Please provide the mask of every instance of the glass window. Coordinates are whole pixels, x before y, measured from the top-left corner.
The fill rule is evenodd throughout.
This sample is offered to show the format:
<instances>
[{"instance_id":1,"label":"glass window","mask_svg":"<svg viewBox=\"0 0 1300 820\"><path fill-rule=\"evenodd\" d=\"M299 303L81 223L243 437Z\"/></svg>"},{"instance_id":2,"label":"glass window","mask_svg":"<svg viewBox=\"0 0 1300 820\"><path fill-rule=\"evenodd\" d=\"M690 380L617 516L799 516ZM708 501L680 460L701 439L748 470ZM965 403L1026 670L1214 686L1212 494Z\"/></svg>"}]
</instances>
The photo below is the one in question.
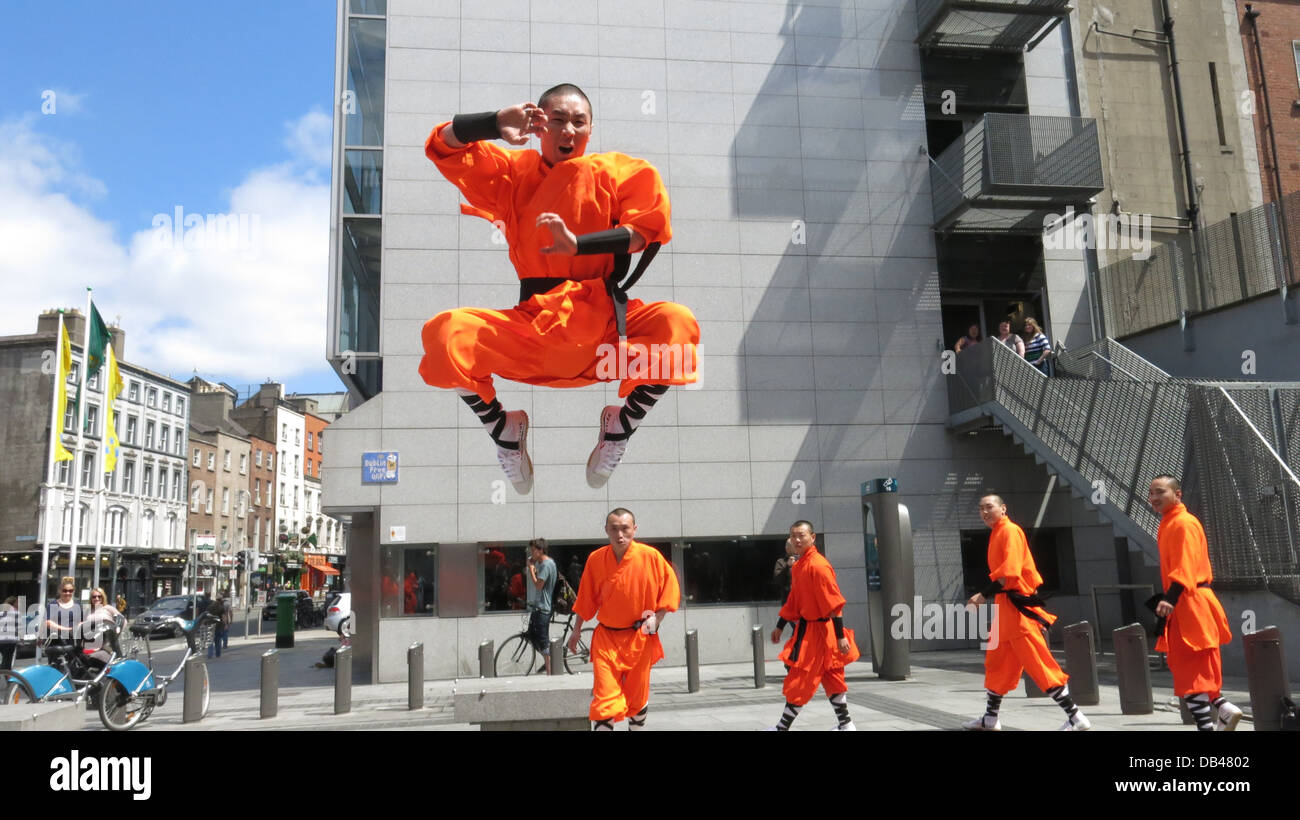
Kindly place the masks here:
<instances>
[{"instance_id":1,"label":"glass window","mask_svg":"<svg viewBox=\"0 0 1300 820\"><path fill-rule=\"evenodd\" d=\"M380 278L380 248L382 229L379 219L345 218L343 222L342 257L340 261L340 300L339 345L342 350L360 353L378 353ZM360 375L361 361L356 361L356 375Z\"/></svg>"},{"instance_id":2,"label":"glass window","mask_svg":"<svg viewBox=\"0 0 1300 820\"><path fill-rule=\"evenodd\" d=\"M149 388L147 391L147 398L146 403L148 407L155 407L157 404L157 400L158 392L156 388Z\"/></svg>"},{"instance_id":3,"label":"glass window","mask_svg":"<svg viewBox=\"0 0 1300 820\"><path fill-rule=\"evenodd\" d=\"M156 426L154 421L147 421L146 424L145 447L152 449L154 447Z\"/></svg>"},{"instance_id":4,"label":"glass window","mask_svg":"<svg viewBox=\"0 0 1300 820\"><path fill-rule=\"evenodd\" d=\"M185 412L185 399L178 396L176 400L176 407L175 412L179 415L183 416Z\"/></svg>"},{"instance_id":5,"label":"glass window","mask_svg":"<svg viewBox=\"0 0 1300 820\"><path fill-rule=\"evenodd\" d=\"M255 456L255 464L257 468L261 468L263 465L263 453L261 450L257 450Z\"/></svg>"},{"instance_id":6,"label":"glass window","mask_svg":"<svg viewBox=\"0 0 1300 820\"><path fill-rule=\"evenodd\" d=\"M129 382L128 393L128 397L131 402L139 402L139 383L133 380Z\"/></svg>"},{"instance_id":7,"label":"glass window","mask_svg":"<svg viewBox=\"0 0 1300 820\"><path fill-rule=\"evenodd\" d=\"M87 434L97 435L99 431L99 406L87 403L87 408L85 424L85 430Z\"/></svg>"},{"instance_id":8,"label":"glass window","mask_svg":"<svg viewBox=\"0 0 1300 820\"><path fill-rule=\"evenodd\" d=\"M255 479L255 488L254 503L258 505L262 504L261 503L261 490L260 479Z\"/></svg>"},{"instance_id":9,"label":"glass window","mask_svg":"<svg viewBox=\"0 0 1300 820\"><path fill-rule=\"evenodd\" d=\"M222 515L230 515L230 493L229 488L222 488Z\"/></svg>"},{"instance_id":10,"label":"glass window","mask_svg":"<svg viewBox=\"0 0 1300 820\"><path fill-rule=\"evenodd\" d=\"M167 471L165 467L160 467L158 477L157 493L156 497L160 499L167 499Z\"/></svg>"},{"instance_id":11,"label":"glass window","mask_svg":"<svg viewBox=\"0 0 1300 820\"><path fill-rule=\"evenodd\" d=\"M100 371L96 371L95 373L91 374L87 380L87 385L88 389L99 390L99 377Z\"/></svg>"},{"instance_id":12,"label":"glass window","mask_svg":"<svg viewBox=\"0 0 1300 820\"><path fill-rule=\"evenodd\" d=\"M249 455L240 453L240 461L239 472L242 476L247 474L248 456Z\"/></svg>"},{"instance_id":13,"label":"glass window","mask_svg":"<svg viewBox=\"0 0 1300 820\"><path fill-rule=\"evenodd\" d=\"M155 518L153 511L147 511L142 515L141 522L141 529L140 538L141 546L147 548L151 548L153 543Z\"/></svg>"},{"instance_id":14,"label":"glass window","mask_svg":"<svg viewBox=\"0 0 1300 820\"><path fill-rule=\"evenodd\" d=\"M183 501L182 488L182 475L181 470L177 469L173 471L173 489L172 496L174 501Z\"/></svg>"},{"instance_id":15,"label":"glass window","mask_svg":"<svg viewBox=\"0 0 1300 820\"><path fill-rule=\"evenodd\" d=\"M346 75L350 106L346 109L345 140L347 145L382 147L384 136L385 47L386 25L384 20L362 19L348 19L348 49Z\"/></svg>"},{"instance_id":16,"label":"glass window","mask_svg":"<svg viewBox=\"0 0 1300 820\"><path fill-rule=\"evenodd\" d=\"M307 437L307 449L310 451L313 445L313 433L309 430L306 435Z\"/></svg>"},{"instance_id":17,"label":"glass window","mask_svg":"<svg viewBox=\"0 0 1300 820\"><path fill-rule=\"evenodd\" d=\"M71 461L64 460L57 463L57 475L56 480L57 484L64 486L69 485L70 481Z\"/></svg>"},{"instance_id":18,"label":"glass window","mask_svg":"<svg viewBox=\"0 0 1300 820\"><path fill-rule=\"evenodd\" d=\"M683 602L695 605L776 602L782 601L786 580L775 572L777 560L785 557L785 537L690 541L683 544Z\"/></svg>"},{"instance_id":19,"label":"glass window","mask_svg":"<svg viewBox=\"0 0 1300 820\"><path fill-rule=\"evenodd\" d=\"M197 468L201 466L201 455L200 450L196 448L193 452L193 466Z\"/></svg>"},{"instance_id":20,"label":"glass window","mask_svg":"<svg viewBox=\"0 0 1300 820\"><path fill-rule=\"evenodd\" d=\"M208 453L207 463L207 467L208 471L215 471L215 452Z\"/></svg>"},{"instance_id":21,"label":"glass window","mask_svg":"<svg viewBox=\"0 0 1300 820\"><path fill-rule=\"evenodd\" d=\"M64 432L67 432L75 434L76 430L75 426L76 422L76 408L73 402L70 400L66 407L65 411L63 428Z\"/></svg>"},{"instance_id":22,"label":"glass window","mask_svg":"<svg viewBox=\"0 0 1300 820\"><path fill-rule=\"evenodd\" d=\"M143 469L143 475L141 487L141 496L150 497L153 490L152 484L153 476L153 467L150 465L145 465Z\"/></svg>"},{"instance_id":23,"label":"glass window","mask_svg":"<svg viewBox=\"0 0 1300 820\"><path fill-rule=\"evenodd\" d=\"M88 451L82 453L81 466L81 487L87 488L92 486L92 480L94 473L95 456L93 452Z\"/></svg>"},{"instance_id":24,"label":"glass window","mask_svg":"<svg viewBox=\"0 0 1300 820\"><path fill-rule=\"evenodd\" d=\"M201 502L202 502L202 484L196 481L191 492L190 511L197 513Z\"/></svg>"},{"instance_id":25,"label":"glass window","mask_svg":"<svg viewBox=\"0 0 1300 820\"><path fill-rule=\"evenodd\" d=\"M231 455L231 451L225 449L223 459L223 470L229 472L231 469L232 462Z\"/></svg>"},{"instance_id":26,"label":"glass window","mask_svg":"<svg viewBox=\"0 0 1300 820\"><path fill-rule=\"evenodd\" d=\"M162 399L161 408L163 411L170 412L171 408L171 399L172 397L170 393L164 391L162 394Z\"/></svg>"},{"instance_id":27,"label":"glass window","mask_svg":"<svg viewBox=\"0 0 1300 820\"><path fill-rule=\"evenodd\" d=\"M350 0L350 13L355 14L382 15L386 15L386 0Z\"/></svg>"},{"instance_id":28,"label":"glass window","mask_svg":"<svg viewBox=\"0 0 1300 820\"><path fill-rule=\"evenodd\" d=\"M1041 527L1036 529L1026 529L1026 537L1039 574L1043 577L1042 592L1066 595L1077 594L1077 582L1072 535L1070 528ZM964 584L967 597L988 585L988 546L990 530L983 528L978 530L962 530L960 534Z\"/></svg>"},{"instance_id":29,"label":"glass window","mask_svg":"<svg viewBox=\"0 0 1300 820\"><path fill-rule=\"evenodd\" d=\"M420 546L384 546L381 551L381 617L418 616L431 616L436 614L436 547L428 545Z\"/></svg>"},{"instance_id":30,"label":"glass window","mask_svg":"<svg viewBox=\"0 0 1300 820\"><path fill-rule=\"evenodd\" d=\"M126 512L120 508L114 508L108 511L105 532L105 544L111 546L119 546L123 545Z\"/></svg>"},{"instance_id":31,"label":"glass window","mask_svg":"<svg viewBox=\"0 0 1300 820\"><path fill-rule=\"evenodd\" d=\"M122 492L126 494L134 494L135 478L135 461L124 461Z\"/></svg>"},{"instance_id":32,"label":"glass window","mask_svg":"<svg viewBox=\"0 0 1300 820\"><path fill-rule=\"evenodd\" d=\"M115 470L112 472L105 472L104 485L107 490L111 492L116 492L116 478L117 474Z\"/></svg>"},{"instance_id":33,"label":"glass window","mask_svg":"<svg viewBox=\"0 0 1300 820\"><path fill-rule=\"evenodd\" d=\"M159 433L159 450L168 451L169 446L170 428L165 425L161 425Z\"/></svg>"},{"instance_id":34,"label":"glass window","mask_svg":"<svg viewBox=\"0 0 1300 820\"><path fill-rule=\"evenodd\" d=\"M347 215L361 214L370 215L381 215L382 196L383 150L350 149L345 152L343 212Z\"/></svg>"},{"instance_id":35,"label":"glass window","mask_svg":"<svg viewBox=\"0 0 1300 820\"><path fill-rule=\"evenodd\" d=\"M287 423L282 423L281 440L283 441L287 441L288 435Z\"/></svg>"},{"instance_id":36,"label":"glass window","mask_svg":"<svg viewBox=\"0 0 1300 820\"><path fill-rule=\"evenodd\" d=\"M294 435L294 446L301 446L302 443L301 438L301 430L295 428Z\"/></svg>"},{"instance_id":37,"label":"glass window","mask_svg":"<svg viewBox=\"0 0 1300 820\"><path fill-rule=\"evenodd\" d=\"M137 432L137 417L133 416L127 416L126 443L133 445L136 444Z\"/></svg>"},{"instance_id":38,"label":"glass window","mask_svg":"<svg viewBox=\"0 0 1300 820\"><path fill-rule=\"evenodd\" d=\"M213 510L214 493L214 489L207 489L206 496L205 513L211 514Z\"/></svg>"}]
</instances>

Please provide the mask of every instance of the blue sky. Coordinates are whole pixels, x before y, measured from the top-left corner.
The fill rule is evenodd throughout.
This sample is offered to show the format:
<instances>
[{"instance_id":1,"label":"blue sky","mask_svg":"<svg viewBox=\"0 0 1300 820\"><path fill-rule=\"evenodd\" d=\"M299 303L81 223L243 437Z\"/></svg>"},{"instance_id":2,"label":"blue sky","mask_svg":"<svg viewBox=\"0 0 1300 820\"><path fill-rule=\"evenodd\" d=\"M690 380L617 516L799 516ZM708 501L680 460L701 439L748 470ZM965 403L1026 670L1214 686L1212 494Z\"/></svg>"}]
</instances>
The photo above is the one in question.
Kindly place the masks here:
<instances>
[{"instance_id":1,"label":"blue sky","mask_svg":"<svg viewBox=\"0 0 1300 820\"><path fill-rule=\"evenodd\" d=\"M298 393L342 389L324 359L324 343L330 123L334 72L335 3L301 2L194 4L71 2L8 5L0 41L0 237L29 246L0 264L0 277L19 285L0 313L0 334L30 333L42 307L82 305L85 285L96 287L96 303L106 318L123 317L129 361L187 379L192 371L240 385L275 378ZM188 214L243 214L239 247L209 247L160 249L155 216L173 214L178 205Z\"/></svg>"}]
</instances>

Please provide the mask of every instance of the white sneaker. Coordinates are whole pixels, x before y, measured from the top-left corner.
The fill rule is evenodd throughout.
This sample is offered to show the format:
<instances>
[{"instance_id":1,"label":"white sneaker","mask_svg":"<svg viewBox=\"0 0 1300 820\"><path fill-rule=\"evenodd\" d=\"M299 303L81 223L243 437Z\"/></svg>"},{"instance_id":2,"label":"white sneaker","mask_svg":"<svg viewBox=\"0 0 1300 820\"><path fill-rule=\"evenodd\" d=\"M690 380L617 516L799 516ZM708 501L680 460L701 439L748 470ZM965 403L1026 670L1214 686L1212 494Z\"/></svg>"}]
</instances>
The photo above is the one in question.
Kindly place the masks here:
<instances>
[{"instance_id":1,"label":"white sneaker","mask_svg":"<svg viewBox=\"0 0 1300 820\"><path fill-rule=\"evenodd\" d=\"M982 715L961 725L963 729L974 731L1001 731L1000 718L994 717L993 722L989 724L987 715Z\"/></svg>"},{"instance_id":2,"label":"white sneaker","mask_svg":"<svg viewBox=\"0 0 1300 820\"><path fill-rule=\"evenodd\" d=\"M1219 708L1216 713L1214 728L1215 731L1234 731L1241 720L1243 716L1242 710L1230 702L1224 702Z\"/></svg>"},{"instance_id":3,"label":"white sneaker","mask_svg":"<svg viewBox=\"0 0 1300 820\"><path fill-rule=\"evenodd\" d=\"M832 727L832 731L857 731L856 727L852 721L845 724L838 724Z\"/></svg>"},{"instance_id":4,"label":"white sneaker","mask_svg":"<svg viewBox=\"0 0 1300 820\"><path fill-rule=\"evenodd\" d=\"M501 434L501 440L508 442L518 442L517 450L497 445L497 456L502 468L518 493L523 496L529 493L533 485L533 466L527 451L528 416L524 410L505 412L505 425Z\"/></svg>"},{"instance_id":5,"label":"white sneaker","mask_svg":"<svg viewBox=\"0 0 1300 820\"><path fill-rule=\"evenodd\" d=\"M1091 722L1080 710L1071 717L1060 727L1059 731L1086 731L1091 729Z\"/></svg>"},{"instance_id":6,"label":"white sneaker","mask_svg":"<svg viewBox=\"0 0 1300 820\"><path fill-rule=\"evenodd\" d=\"M586 475L589 486L597 489L604 486L618 465L627 448L628 438L624 437L614 440L607 440L608 435L623 435L622 426L619 416L622 407L611 405L604 408L602 412L600 431L597 444L588 458Z\"/></svg>"}]
</instances>

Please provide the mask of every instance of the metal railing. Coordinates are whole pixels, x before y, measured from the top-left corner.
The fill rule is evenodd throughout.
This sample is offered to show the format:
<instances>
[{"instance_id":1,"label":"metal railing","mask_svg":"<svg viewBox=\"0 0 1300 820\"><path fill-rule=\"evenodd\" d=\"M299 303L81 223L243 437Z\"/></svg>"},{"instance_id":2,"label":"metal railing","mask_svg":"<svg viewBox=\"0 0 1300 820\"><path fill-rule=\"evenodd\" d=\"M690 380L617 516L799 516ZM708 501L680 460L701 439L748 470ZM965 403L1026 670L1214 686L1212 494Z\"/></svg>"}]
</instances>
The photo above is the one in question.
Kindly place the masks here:
<instances>
[{"instance_id":1,"label":"metal railing","mask_svg":"<svg viewBox=\"0 0 1300 820\"><path fill-rule=\"evenodd\" d=\"M1300 604L1300 485L1295 464L1300 423L1300 385L1219 383L1174 378L1109 338L1072 351L1059 351L1054 377L1049 378L1002 344L980 344L959 354L956 374L949 377L950 409L955 420L985 414L1019 437L1152 558L1160 522L1145 501L1151 477L1162 472L1184 477L1184 501L1201 519L1207 532L1216 585L1242 589L1266 589Z\"/></svg>"},{"instance_id":2,"label":"metal railing","mask_svg":"<svg viewBox=\"0 0 1300 820\"><path fill-rule=\"evenodd\" d=\"M1275 291L1288 283L1297 282L1293 262L1288 273L1287 258L1295 259L1300 239L1300 191L1286 196L1281 206L1273 202L1230 216L1199 231L1201 266L1197 271L1193 244L1197 236L1189 232L1152 249L1147 259L1131 258L1109 264L1099 272L1103 301L1110 335L1123 337L1178 320L1185 314L1194 315ZM1281 215L1285 213L1288 229L1283 232ZM1284 242L1290 242L1291 252L1284 255Z\"/></svg>"},{"instance_id":3,"label":"metal railing","mask_svg":"<svg viewBox=\"0 0 1300 820\"><path fill-rule=\"evenodd\" d=\"M927 48L952 48L1020 52L1034 42L1045 25L1053 19L1068 16L1070 9L1069 0L917 0L918 43Z\"/></svg>"},{"instance_id":4,"label":"metal railing","mask_svg":"<svg viewBox=\"0 0 1300 820\"><path fill-rule=\"evenodd\" d=\"M1043 219L1035 211L1058 210L1082 202L1102 189L1102 173L1099 144L1095 120L1084 118L987 113L934 159L930 170L935 226L941 229L951 227L968 208L1008 211L1008 228L1042 231Z\"/></svg>"}]
</instances>

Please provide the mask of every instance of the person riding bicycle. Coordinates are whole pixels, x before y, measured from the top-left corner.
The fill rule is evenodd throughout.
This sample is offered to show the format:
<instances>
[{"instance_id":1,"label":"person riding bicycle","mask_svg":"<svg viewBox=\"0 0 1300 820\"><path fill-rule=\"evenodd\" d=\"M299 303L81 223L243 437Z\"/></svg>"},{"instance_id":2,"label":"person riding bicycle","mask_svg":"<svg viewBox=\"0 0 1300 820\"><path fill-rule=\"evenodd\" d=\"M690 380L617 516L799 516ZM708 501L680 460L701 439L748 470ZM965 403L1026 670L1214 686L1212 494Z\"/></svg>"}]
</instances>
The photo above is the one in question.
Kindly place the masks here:
<instances>
[{"instance_id":1,"label":"person riding bicycle","mask_svg":"<svg viewBox=\"0 0 1300 820\"><path fill-rule=\"evenodd\" d=\"M42 633L49 636L51 644L57 646L71 646L75 636L76 629L85 620L85 612L80 602L76 600L75 578L66 575L60 581L58 599L46 602L46 618L42 626Z\"/></svg>"},{"instance_id":2,"label":"person riding bicycle","mask_svg":"<svg viewBox=\"0 0 1300 820\"><path fill-rule=\"evenodd\" d=\"M549 626L554 590L558 573L554 560L548 556L548 542L542 537L530 541L526 569L529 577L526 585L526 605L529 612L528 636L534 647L544 656L546 674L551 674L551 659L549 651Z\"/></svg>"},{"instance_id":3,"label":"person riding bicycle","mask_svg":"<svg viewBox=\"0 0 1300 820\"><path fill-rule=\"evenodd\" d=\"M89 609L79 631L79 635L85 643L85 649L95 649L84 658L97 666L108 663L114 651L120 654L120 648L115 645L108 645L101 640L102 630L109 628L115 629L121 616L118 610L107 602L107 595L102 588L96 588L90 591L89 602ZM110 639L116 643L116 631Z\"/></svg>"}]
</instances>

